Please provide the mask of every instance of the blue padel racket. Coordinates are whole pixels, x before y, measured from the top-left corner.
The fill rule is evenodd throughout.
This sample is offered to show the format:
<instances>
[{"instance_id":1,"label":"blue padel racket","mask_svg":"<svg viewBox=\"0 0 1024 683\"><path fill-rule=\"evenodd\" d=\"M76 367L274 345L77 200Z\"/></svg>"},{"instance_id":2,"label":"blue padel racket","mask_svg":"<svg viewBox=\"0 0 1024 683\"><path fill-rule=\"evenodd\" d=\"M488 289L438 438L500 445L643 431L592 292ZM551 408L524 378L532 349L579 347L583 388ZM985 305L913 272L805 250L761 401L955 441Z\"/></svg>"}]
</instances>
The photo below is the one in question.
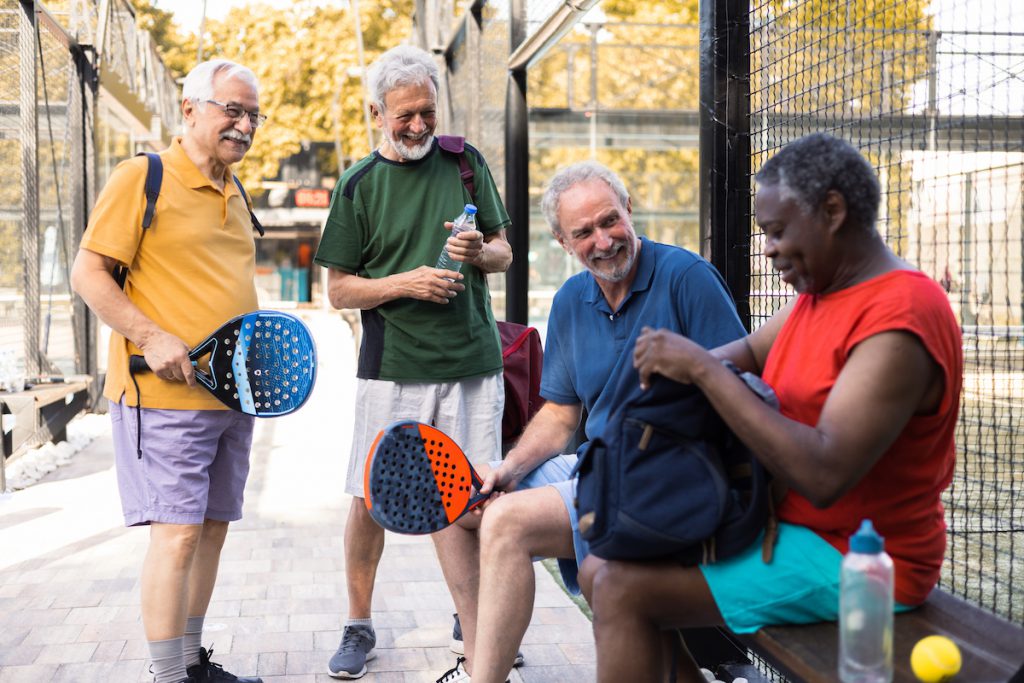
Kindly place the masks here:
<instances>
[{"instance_id":1,"label":"blue padel racket","mask_svg":"<svg viewBox=\"0 0 1024 683\"><path fill-rule=\"evenodd\" d=\"M385 529L404 534L427 534L442 530L485 501L490 496L477 493L482 482L460 447L441 431L429 425L413 421L400 421L390 425L378 434L368 454L364 471L365 504L372 518Z\"/></svg>"},{"instance_id":2,"label":"blue padel racket","mask_svg":"<svg viewBox=\"0 0 1024 683\"><path fill-rule=\"evenodd\" d=\"M278 311L259 310L232 318L190 351L189 358L195 368L196 380L229 408L255 417L271 417L289 414L303 405L313 389L316 375L316 356L314 343L308 327L295 316ZM131 355L129 369L134 373L151 371L142 355Z\"/></svg>"}]
</instances>

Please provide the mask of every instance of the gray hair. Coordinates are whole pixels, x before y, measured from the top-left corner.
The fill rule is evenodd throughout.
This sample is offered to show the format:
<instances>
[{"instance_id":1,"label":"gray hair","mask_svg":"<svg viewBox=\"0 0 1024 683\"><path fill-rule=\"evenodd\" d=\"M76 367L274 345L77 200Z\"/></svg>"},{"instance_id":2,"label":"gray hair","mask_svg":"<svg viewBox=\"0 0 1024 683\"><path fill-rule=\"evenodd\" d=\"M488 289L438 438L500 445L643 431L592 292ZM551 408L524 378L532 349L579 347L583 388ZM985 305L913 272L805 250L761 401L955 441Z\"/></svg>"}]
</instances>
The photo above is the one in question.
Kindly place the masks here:
<instances>
[{"instance_id":1,"label":"gray hair","mask_svg":"<svg viewBox=\"0 0 1024 683\"><path fill-rule=\"evenodd\" d=\"M541 201L541 208L551 230L556 236L561 234L561 227L558 217L558 211L562 194L576 185L580 183L595 179L600 180L609 186L620 201L623 207L627 206L629 199L629 195L619 176L605 166L595 161L585 161L573 164L558 171L550 180Z\"/></svg>"},{"instance_id":2,"label":"gray hair","mask_svg":"<svg viewBox=\"0 0 1024 683\"><path fill-rule=\"evenodd\" d=\"M203 107L206 100L214 99L214 82L218 74L223 74L225 79L237 78L243 81L258 91L259 87L258 79L253 71L247 67L225 59L214 59L202 63L193 68L186 77L183 84L182 95L183 100L190 100L198 107Z\"/></svg>"},{"instance_id":3,"label":"gray hair","mask_svg":"<svg viewBox=\"0 0 1024 683\"><path fill-rule=\"evenodd\" d=\"M384 52L366 71L366 87L372 104L383 111L386 94L397 88L429 82L433 83L435 94L439 91L439 71L433 57L422 49L408 45L401 45Z\"/></svg>"},{"instance_id":4,"label":"gray hair","mask_svg":"<svg viewBox=\"0 0 1024 683\"><path fill-rule=\"evenodd\" d=\"M847 208L847 220L856 227L874 230L880 202L880 185L874 169L859 151L843 140L823 133L814 133L791 142L766 162L754 178L762 186L777 186L784 197L793 198L805 212L814 211L822 205L828 192L835 191L844 197Z\"/></svg>"}]
</instances>

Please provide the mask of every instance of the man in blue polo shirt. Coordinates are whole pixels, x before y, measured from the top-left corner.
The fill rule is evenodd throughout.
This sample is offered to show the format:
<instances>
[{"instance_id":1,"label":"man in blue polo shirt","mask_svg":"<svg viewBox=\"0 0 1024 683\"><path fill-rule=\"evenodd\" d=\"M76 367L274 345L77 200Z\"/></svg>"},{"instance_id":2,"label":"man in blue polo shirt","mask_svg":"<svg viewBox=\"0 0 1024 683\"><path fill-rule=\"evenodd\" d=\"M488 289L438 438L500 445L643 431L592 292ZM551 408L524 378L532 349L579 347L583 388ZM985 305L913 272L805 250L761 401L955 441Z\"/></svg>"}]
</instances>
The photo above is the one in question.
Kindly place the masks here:
<instances>
[{"instance_id":1,"label":"man in blue polo shirt","mask_svg":"<svg viewBox=\"0 0 1024 683\"><path fill-rule=\"evenodd\" d=\"M594 162L580 162L561 171L550 181L541 205L555 237L567 252L576 256L586 270L570 278L556 294L549 317L541 393L547 401L500 466L486 474L481 491L516 491L491 500L482 515L479 600L475 638L466 638L468 665L473 683L504 682L532 614L534 590L533 557L557 557L566 586L578 593L577 567L588 551L579 533L574 502L575 480L569 477L577 455L559 455L573 436L585 410L587 441L601 434L613 409L612 395L622 373L633 372L632 351L643 326L672 329L709 349L741 337L745 333L721 276L707 261L690 251L638 237L631 222L631 201L621 180L612 171Z\"/></svg>"}]
</instances>

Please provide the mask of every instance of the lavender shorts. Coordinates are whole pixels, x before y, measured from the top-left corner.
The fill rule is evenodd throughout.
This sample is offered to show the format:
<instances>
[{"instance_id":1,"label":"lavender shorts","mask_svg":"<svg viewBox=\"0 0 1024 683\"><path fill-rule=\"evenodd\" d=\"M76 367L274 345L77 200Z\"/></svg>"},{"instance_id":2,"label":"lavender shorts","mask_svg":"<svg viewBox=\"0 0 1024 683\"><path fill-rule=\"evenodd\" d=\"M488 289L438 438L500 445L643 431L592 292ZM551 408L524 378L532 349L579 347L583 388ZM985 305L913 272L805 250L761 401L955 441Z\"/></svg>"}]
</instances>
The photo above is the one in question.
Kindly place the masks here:
<instances>
[{"instance_id":1,"label":"lavender shorts","mask_svg":"<svg viewBox=\"0 0 1024 683\"><path fill-rule=\"evenodd\" d=\"M193 525L202 524L205 519L229 522L241 519L244 487L249 471L249 457L255 418L230 410L173 410L141 408L142 440L142 458L137 453L137 409L122 403L109 402L119 490L126 526L144 525L152 522Z\"/></svg>"}]
</instances>

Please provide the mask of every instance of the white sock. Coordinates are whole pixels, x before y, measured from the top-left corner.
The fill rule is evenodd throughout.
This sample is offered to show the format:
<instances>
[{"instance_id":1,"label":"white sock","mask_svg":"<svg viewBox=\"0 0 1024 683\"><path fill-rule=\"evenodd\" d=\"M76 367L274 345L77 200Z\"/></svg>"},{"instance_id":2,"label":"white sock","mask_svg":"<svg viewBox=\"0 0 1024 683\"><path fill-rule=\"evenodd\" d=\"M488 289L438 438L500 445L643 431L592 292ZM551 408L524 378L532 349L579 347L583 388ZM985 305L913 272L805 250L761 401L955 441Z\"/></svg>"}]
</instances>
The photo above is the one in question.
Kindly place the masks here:
<instances>
[{"instance_id":1,"label":"white sock","mask_svg":"<svg viewBox=\"0 0 1024 683\"><path fill-rule=\"evenodd\" d=\"M186 679L187 675L183 655L183 637L157 641L148 641L148 645L152 664L152 670L155 677L154 683L180 683Z\"/></svg>"},{"instance_id":2,"label":"white sock","mask_svg":"<svg viewBox=\"0 0 1024 683\"><path fill-rule=\"evenodd\" d=\"M186 668L194 666L200 662L199 652L201 645L202 632L205 616L190 616L187 620L184 635L183 646L184 660Z\"/></svg>"}]
</instances>

